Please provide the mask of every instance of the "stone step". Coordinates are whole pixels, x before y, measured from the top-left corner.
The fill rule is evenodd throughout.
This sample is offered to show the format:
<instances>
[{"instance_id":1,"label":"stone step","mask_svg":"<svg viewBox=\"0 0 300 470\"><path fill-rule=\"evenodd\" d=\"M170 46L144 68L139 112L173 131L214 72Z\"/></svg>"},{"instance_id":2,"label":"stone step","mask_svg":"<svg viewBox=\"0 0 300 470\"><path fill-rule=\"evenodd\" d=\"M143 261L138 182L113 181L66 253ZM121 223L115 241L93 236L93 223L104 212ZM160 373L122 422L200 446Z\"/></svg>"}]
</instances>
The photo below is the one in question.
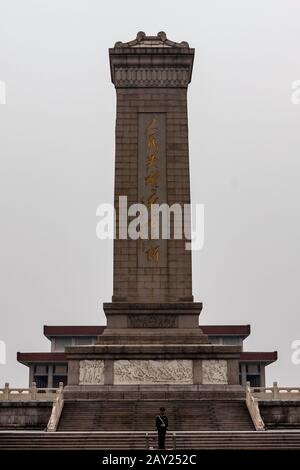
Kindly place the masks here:
<instances>
[{"instance_id":1,"label":"stone step","mask_svg":"<svg viewBox=\"0 0 300 470\"><path fill-rule=\"evenodd\" d=\"M0 450L45 449L45 450L64 449L68 450L83 449L89 450L96 449L143 449L147 448L146 432L116 433L109 432L77 433L59 432L55 433L37 432L20 432L13 431L9 432L0 432ZM176 432L176 449L234 449L238 450L243 449L268 449L272 450L277 449L300 449L300 432L272 431L259 432L254 431L246 432ZM156 447L157 438L156 433L150 433L148 440L150 446ZM167 433L166 448L173 449L173 437L172 433Z\"/></svg>"},{"instance_id":2,"label":"stone step","mask_svg":"<svg viewBox=\"0 0 300 470\"><path fill-rule=\"evenodd\" d=\"M120 431L151 430L155 429L155 418L161 406L165 406L169 420L169 429L177 431L184 430L253 430L254 427L244 401L239 400L235 401L231 400L218 401L200 400L188 401L181 400L169 402L157 401L120 401L122 402L77 400L65 402L58 429L58 431Z\"/></svg>"}]
</instances>

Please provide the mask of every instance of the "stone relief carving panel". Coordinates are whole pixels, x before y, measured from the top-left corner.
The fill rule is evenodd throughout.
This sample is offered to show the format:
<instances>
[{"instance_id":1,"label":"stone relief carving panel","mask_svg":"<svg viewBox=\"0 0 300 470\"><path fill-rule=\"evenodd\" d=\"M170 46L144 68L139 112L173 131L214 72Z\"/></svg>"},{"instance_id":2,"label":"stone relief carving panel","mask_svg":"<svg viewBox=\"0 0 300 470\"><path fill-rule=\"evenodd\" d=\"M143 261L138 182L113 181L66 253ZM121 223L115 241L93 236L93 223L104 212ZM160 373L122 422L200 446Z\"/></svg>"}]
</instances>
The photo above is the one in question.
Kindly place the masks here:
<instances>
[{"instance_id":1,"label":"stone relief carving panel","mask_svg":"<svg viewBox=\"0 0 300 470\"><path fill-rule=\"evenodd\" d=\"M228 384L227 371L227 360L202 360L202 370L203 384Z\"/></svg>"},{"instance_id":2,"label":"stone relief carving panel","mask_svg":"<svg viewBox=\"0 0 300 470\"><path fill-rule=\"evenodd\" d=\"M136 314L130 314L128 317L128 326L132 328L173 328L177 327L178 321L177 316L173 315L168 315L148 314L144 315Z\"/></svg>"},{"instance_id":3,"label":"stone relief carving panel","mask_svg":"<svg viewBox=\"0 0 300 470\"><path fill-rule=\"evenodd\" d=\"M85 385L104 384L104 360L81 360L79 367L79 385Z\"/></svg>"},{"instance_id":4,"label":"stone relief carving panel","mask_svg":"<svg viewBox=\"0 0 300 470\"><path fill-rule=\"evenodd\" d=\"M114 362L114 384L124 385L137 384L193 384L193 367L192 360L118 360Z\"/></svg>"}]
</instances>

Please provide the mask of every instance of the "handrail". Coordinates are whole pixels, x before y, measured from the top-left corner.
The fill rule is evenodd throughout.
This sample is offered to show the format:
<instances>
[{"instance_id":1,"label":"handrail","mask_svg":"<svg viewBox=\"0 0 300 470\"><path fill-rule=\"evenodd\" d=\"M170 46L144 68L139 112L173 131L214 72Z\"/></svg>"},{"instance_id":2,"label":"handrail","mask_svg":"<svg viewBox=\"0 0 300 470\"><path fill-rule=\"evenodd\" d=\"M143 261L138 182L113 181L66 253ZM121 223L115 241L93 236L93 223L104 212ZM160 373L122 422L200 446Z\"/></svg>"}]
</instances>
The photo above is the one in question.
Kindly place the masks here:
<instances>
[{"instance_id":1,"label":"handrail","mask_svg":"<svg viewBox=\"0 0 300 470\"><path fill-rule=\"evenodd\" d=\"M59 385L59 387L58 392L53 402L52 410L50 418L48 422L47 428L47 432L55 432L57 429L60 418L63 408L64 404L63 393L63 385L62 381Z\"/></svg>"},{"instance_id":2,"label":"handrail","mask_svg":"<svg viewBox=\"0 0 300 470\"><path fill-rule=\"evenodd\" d=\"M251 390L252 395L259 400L300 400L300 387L279 387L277 382L273 382L273 387L252 387Z\"/></svg>"},{"instance_id":3,"label":"handrail","mask_svg":"<svg viewBox=\"0 0 300 470\"><path fill-rule=\"evenodd\" d=\"M0 389L0 401L20 401L41 400L53 400L53 396L57 393L59 389L55 388L37 388L36 384L37 383L33 382L31 388L10 388L9 383L5 383L5 387Z\"/></svg>"},{"instance_id":4,"label":"handrail","mask_svg":"<svg viewBox=\"0 0 300 470\"><path fill-rule=\"evenodd\" d=\"M145 435L146 449L151 449L153 450L155 448L153 444L154 437L157 436L157 432L155 431L148 431L144 433L146 434ZM176 432L170 432L166 434L170 434L172 437L172 441L173 449L176 449L176 439L177 435ZM142 431L130 431L130 433L136 434L140 434L144 432Z\"/></svg>"},{"instance_id":5,"label":"handrail","mask_svg":"<svg viewBox=\"0 0 300 470\"><path fill-rule=\"evenodd\" d=\"M246 404L256 430L261 431L265 430L265 428L263 420L260 414L260 412L257 399L252 395L251 391L250 382L247 382L246 389Z\"/></svg>"}]
</instances>

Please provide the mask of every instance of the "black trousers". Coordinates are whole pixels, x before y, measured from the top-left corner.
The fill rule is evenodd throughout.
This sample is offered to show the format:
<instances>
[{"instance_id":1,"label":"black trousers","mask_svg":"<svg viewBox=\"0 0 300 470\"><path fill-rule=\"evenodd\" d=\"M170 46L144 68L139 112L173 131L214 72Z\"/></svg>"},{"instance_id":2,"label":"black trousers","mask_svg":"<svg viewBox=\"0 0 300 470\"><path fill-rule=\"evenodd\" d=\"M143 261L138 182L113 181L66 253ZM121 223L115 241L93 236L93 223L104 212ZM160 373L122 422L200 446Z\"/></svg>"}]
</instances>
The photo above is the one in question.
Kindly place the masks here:
<instances>
[{"instance_id":1,"label":"black trousers","mask_svg":"<svg viewBox=\"0 0 300 470\"><path fill-rule=\"evenodd\" d=\"M166 431L158 431L158 448L161 449L165 449L165 441Z\"/></svg>"}]
</instances>

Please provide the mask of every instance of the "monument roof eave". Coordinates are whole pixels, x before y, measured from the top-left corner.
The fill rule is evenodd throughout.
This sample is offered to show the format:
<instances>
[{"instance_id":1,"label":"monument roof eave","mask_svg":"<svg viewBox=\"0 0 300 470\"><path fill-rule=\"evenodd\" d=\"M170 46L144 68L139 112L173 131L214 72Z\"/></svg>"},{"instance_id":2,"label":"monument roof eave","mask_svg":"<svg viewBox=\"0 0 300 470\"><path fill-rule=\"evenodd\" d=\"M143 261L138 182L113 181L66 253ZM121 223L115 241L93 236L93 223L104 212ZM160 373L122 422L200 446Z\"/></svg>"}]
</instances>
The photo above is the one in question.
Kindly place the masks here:
<instances>
[{"instance_id":1,"label":"monument roof eave","mask_svg":"<svg viewBox=\"0 0 300 470\"><path fill-rule=\"evenodd\" d=\"M43 331L44 335L49 339L53 337L62 336L96 336L101 335L105 328L105 325L78 325L74 326L70 325L44 325L44 329Z\"/></svg>"},{"instance_id":2,"label":"monument roof eave","mask_svg":"<svg viewBox=\"0 0 300 470\"><path fill-rule=\"evenodd\" d=\"M245 325L202 325L201 323L200 327L202 330L206 335L217 336L236 336L243 337L244 339L250 335L251 331L251 327L249 324Z\"/></svg>"},{"instance_id":3,"label":"monument roof eave","mask_svg":"<svg viewBox=\"0 0 300 470\"><path fill-rule=\"evenodd\" d=\"M101 334L107 326L103 325L78 325L74 326L70 325L44 325L44 334L49 340L53 337L62 336L97 336ZM200 327L205 334L215 336L239 336L245 338L249 336L251 331L250 324L246 325L200 325Z\"/></svg>"},{"instance_id":4,"label":"monument roof eave","mask_svg":"<svg viewBox=\"0 0 300 470\"><path fill-rule=\"evenodd\" d=\"M263 362L267 364L270 364L278 360L278 355L277 351L265 352L247 351L249 352L242 352L240 357L240 361L243 362Z\"/></svg>"},{"instance_id":5,"label":"monument roof eave","mask_svg":"<svg viewBox=\"0 0 300 470\"><path fill-rule=\"evenodd\" d=\"M28 366L28 365L36 363L60 363L67 362L67 355L63 352L17 352L17 358L18 362ZM240 358L240 362L264 362L262 363L270 364L276 361L278 357L277 351L266 352L252 351L247 352L242 352Z\"/></svg>"},{"instance_id":6,"label":"monument roof eave","mask_svg":"<svg viewBox=\"0 0 300 470\"><path fill-rule=\"evenodd\" d=\"M51 362L56 363L63 363L67 362L66 356L65 353L61 352L62 353L54 352L17 352L17 361L25 365L28 365L32 363L47 363Z\"/></svg>"}]
</instances>

